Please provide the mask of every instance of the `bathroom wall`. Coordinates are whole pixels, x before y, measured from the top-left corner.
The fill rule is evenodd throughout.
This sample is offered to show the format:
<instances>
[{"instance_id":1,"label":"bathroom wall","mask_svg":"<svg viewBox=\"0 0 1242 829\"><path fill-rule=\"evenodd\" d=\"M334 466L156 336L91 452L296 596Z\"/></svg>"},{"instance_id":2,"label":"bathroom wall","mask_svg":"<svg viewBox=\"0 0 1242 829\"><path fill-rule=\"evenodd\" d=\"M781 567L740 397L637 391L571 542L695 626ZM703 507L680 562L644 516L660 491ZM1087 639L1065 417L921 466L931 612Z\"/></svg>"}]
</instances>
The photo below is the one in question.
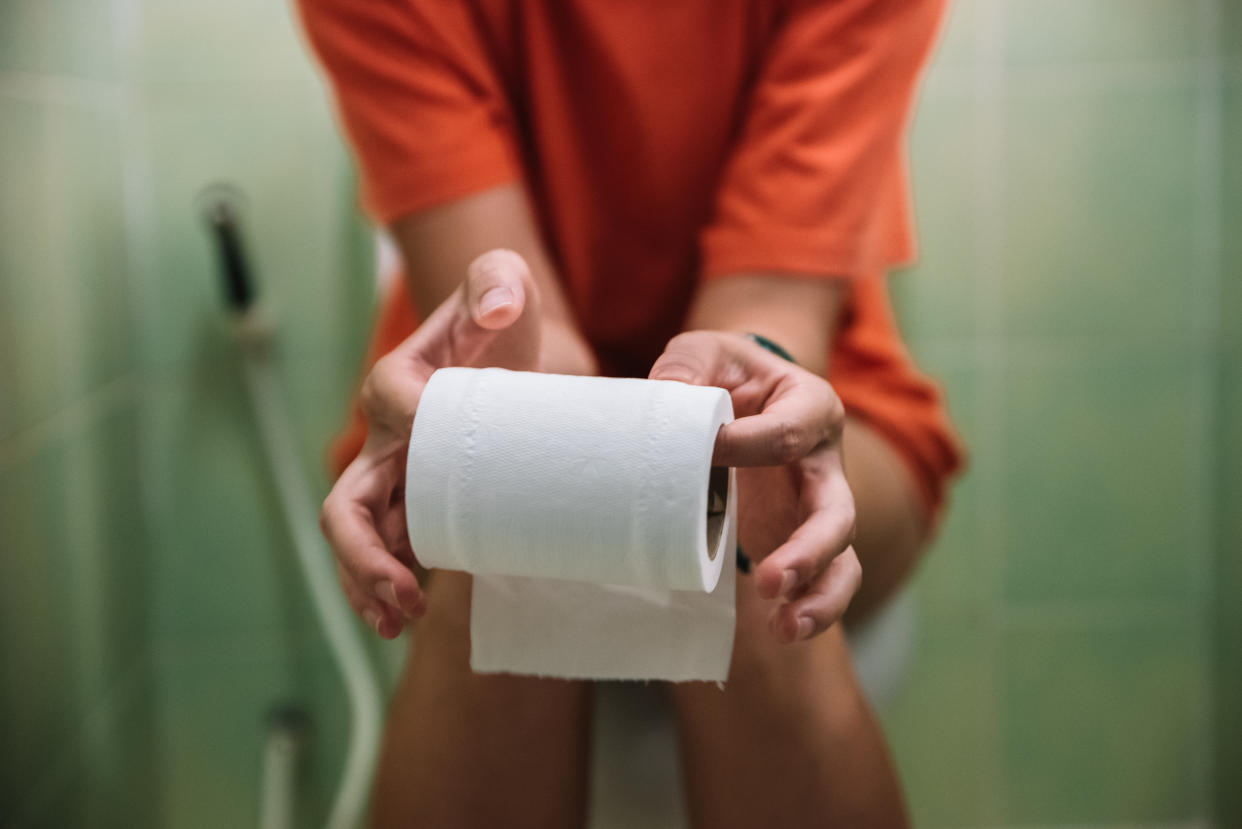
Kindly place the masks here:
<instances>
[{"instance_id":1,"label":"bathroom wall","mask_svg":"<svg viewBox=\"0 0 1242 829\"><path fill-rule=\"evenodd\" d=\"M243 826L255 823L265 713L274 704L294 702L316 714L311 783L333 780L346 727L342 692L320 644L262 466L196 198L208 182L225 179L245 191L244 227L265 302L279 330L278 367L312 474L320 481L321 447L343 411L370 306L370 241L353 211L349 168L320 88L283 4L16 0L0 9L0 560L0 826ZM319 812L329 791L312 784L307 816Z\"/></svg>"},{"instance_id":2,"label":"bathroom wall","mask_svg":"<svg viewBox=\"0 0 1242 829\"><path fill-rule=\"evenodd\" d=\"M893 280L898 313L918 360L942 381L973 458L936 544L916 579L921 622L909 685L885 719L920 827L1182 825L1220 816L1220 826L1242 824L1242 720L1234 702L1242 696L1242 325L1242 9L1231 0L956 0L913 126L912 159L923 252L921 264ZM156 0L9 0L0 11L0 735L0 825L229 827L255 821L264 718L271 705L294 702L315 716L304 818L322 815L346 732L342 695L313 624L264 472L195 199L208 182L225 178L246 191L245 232L279 336L278 370L312 474L351 384L370 307L369 238L353 212L349 169L320 86L282 4Z\"/></svg>"},{"instance_id":3,"label":"bathroom wall","mask_svg":"<svg viewBox=\"0 0 1242 829\"><path fill-rule=\"evenodd\" d=\"M920 825L1170 825L1203 820L1232 800L1230 825L1237 825L1238 722L1238 624L1239 366L1238 129L1237 57L1242 30L1238 3L1174 0L958 0L913 126L914 182L923 243L922 263L894 280L902 324L921 363L941 378L974 457L939 539L916 581L924 618L913 681L886 720Z\"/></svg>"},{"instance_id":4,"label":"bathroom wall","mask_svg":"<svg viewBox=\"0 0 1242 829\"><path fill-rule=\"evenodd\" d=\"M1242 699L1242 8L1235 2L1226 6L1222 74L1222 143L1225 166L1220 179L1222 212L1220 304L1217 317L1221 328L1222 353L1220 362L1221 416L1218 426L1219 536L1216 582L1217 643L1216 725L1217 741L1215 787L1221 826L1242 826L1242 707L1237 702Z\"/></svg>"}]
</instances>

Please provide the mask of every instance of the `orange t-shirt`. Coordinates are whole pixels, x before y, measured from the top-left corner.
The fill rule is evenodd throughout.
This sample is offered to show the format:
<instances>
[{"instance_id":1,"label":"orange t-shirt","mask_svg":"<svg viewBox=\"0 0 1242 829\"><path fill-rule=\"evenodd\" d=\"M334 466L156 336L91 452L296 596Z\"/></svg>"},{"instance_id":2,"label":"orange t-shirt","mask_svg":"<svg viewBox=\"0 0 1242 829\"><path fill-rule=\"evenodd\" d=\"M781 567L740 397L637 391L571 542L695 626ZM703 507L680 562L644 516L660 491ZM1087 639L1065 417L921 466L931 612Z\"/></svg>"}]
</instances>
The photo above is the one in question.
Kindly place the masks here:
<instances>
[{"instance_id":1,"label":"orange t-shirt","mask_svg":"<svg viewBox=\"0 0 1242 829\"><path fill-rule=\"evenodd\" d=\"M944 7L943 0L825 0L819 3L765 0L566 0L554 3L480 0L300 0L306 29L333 82L340 113L360 165L364 208L380 223L519 178L531 194L543 235L579 324L608 374L642 375L681 326L697 284L723 275L760 271L851 281L850 300L830 350L830 379L851 414L868 421L902 451L929 506L939 507L946 480L959 465L959 452L935 386L915 370L898 336L886 294L884 270L913 257L903 142L910 101ZM381 310L371 358L400 343L417 322L400 280ZM339 465L359 451L365 429L356 411L350 428L333 451Z\"/></svg>"}]
</instances>

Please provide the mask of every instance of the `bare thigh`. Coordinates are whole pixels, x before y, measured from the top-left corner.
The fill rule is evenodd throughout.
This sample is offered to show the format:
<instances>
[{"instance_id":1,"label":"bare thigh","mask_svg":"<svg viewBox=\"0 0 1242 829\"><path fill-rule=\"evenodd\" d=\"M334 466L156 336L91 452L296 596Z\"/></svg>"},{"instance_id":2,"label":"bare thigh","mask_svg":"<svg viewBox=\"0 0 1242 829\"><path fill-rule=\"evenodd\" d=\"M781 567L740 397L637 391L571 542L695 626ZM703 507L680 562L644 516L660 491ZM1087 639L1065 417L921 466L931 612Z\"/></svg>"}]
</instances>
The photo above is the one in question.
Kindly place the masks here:
<instances>
[{"instance_id":1,"label":"bare thigh","mask_svg":"<svg viewBox=\"0 0 1242 829\"><path fill-rule=\"evenodd\" d=\"M391 703L372 801L372 824L378 827L419 827L423 829L473 829L477 827L538 827L544 829L582 826L585 817L590 707L590 689L587 683L511 676L473 674L469 667L469 575L438 571L429 588L429 613L413 627L410 653L402 680Z\"/></svg>"},{"instance_id":2,"label":"bare thigh","mask_svg":"<svg viewBox=\"0 0 1242 829\"><path fill-rule=\"evenodd\" d=\"M757 597L750 577L738 578L738 627L729 679L723 690L705 682L669 685L678 725L689 812L694 827L717 829L764 827L906 827L903 798L880 729L857 683L840 624L807 643L779 645L766 628L766 603Z\"/></svg>"},{"instance_id":3,"label":"bare thigh","mask_svg":"<svg viewBox=\"0 0 1242 829\"><path fill-rule=\"evenodd\" d=\"M863 570L863 581L846 614L847 625L863 621L883 606L907 579L919 561L929 536L931 521L908 467L890 441L866 423L850 418L845 429L846 474L857 504L858 524L855 545Z\"/></svg>"}]
</instances>

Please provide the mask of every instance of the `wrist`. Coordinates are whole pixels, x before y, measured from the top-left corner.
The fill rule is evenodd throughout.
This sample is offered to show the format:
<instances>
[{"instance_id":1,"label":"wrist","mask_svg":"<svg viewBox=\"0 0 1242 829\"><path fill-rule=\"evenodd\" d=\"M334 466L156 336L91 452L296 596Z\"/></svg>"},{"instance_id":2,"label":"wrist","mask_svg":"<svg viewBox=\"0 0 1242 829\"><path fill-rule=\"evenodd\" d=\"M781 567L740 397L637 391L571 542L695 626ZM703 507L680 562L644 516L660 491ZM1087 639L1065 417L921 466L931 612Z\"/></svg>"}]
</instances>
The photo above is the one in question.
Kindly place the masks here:
<instances>
[{"instance_id":1,"label":"wrist","mask_svg":"<svg viewBox=\"0 0 1242 829\"><path fill-rule=\"evenodd\" d=\"M757 345L767 351L789 362L797 364L797 362L790 352L773 340L763 335L752 332L743 332L743 336L751 342Z\"/></svg>"},{"instance_id":2,"label":"wrist","mask_svg":"<svg viewBox=\"0 0 1242 829\"><path fill-rule=\"evenodd\" d=\"M827 358L833 335L847 298L846 287L840 280L813 279L756 273L714 278L701 286L688 315L687 324L691 329L754 333L770 338L795 358L798 365L815 374L823 376L827 368Z\"/></svg>"}]
</instances>

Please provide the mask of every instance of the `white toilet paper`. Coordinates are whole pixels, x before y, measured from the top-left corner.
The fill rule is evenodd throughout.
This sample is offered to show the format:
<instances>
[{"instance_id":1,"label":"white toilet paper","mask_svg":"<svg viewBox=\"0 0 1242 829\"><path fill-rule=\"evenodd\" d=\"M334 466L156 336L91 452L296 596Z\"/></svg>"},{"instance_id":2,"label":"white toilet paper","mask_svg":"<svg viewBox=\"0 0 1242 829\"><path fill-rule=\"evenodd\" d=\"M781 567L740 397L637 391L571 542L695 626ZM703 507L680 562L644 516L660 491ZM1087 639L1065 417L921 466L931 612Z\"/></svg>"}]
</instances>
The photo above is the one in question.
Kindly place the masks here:
<instances>
[{"instance_id":1,"label":"white toilet paper","mask_svg":"<svg viewBox=\"0 0 1242 829\"><path fill-rule=\"evenodd\" d=\"M451 368L433 373L424 391L413 427L407 465L406 508L411 544L422 565L476 573L472 603L472 665L475 670L583 678L725 679L734 627L735 488L732 473L710 467L716 431L733 417L730 398L725 390L663 381L560 376L485 369Z\"/></svg>"}]
</instances>

